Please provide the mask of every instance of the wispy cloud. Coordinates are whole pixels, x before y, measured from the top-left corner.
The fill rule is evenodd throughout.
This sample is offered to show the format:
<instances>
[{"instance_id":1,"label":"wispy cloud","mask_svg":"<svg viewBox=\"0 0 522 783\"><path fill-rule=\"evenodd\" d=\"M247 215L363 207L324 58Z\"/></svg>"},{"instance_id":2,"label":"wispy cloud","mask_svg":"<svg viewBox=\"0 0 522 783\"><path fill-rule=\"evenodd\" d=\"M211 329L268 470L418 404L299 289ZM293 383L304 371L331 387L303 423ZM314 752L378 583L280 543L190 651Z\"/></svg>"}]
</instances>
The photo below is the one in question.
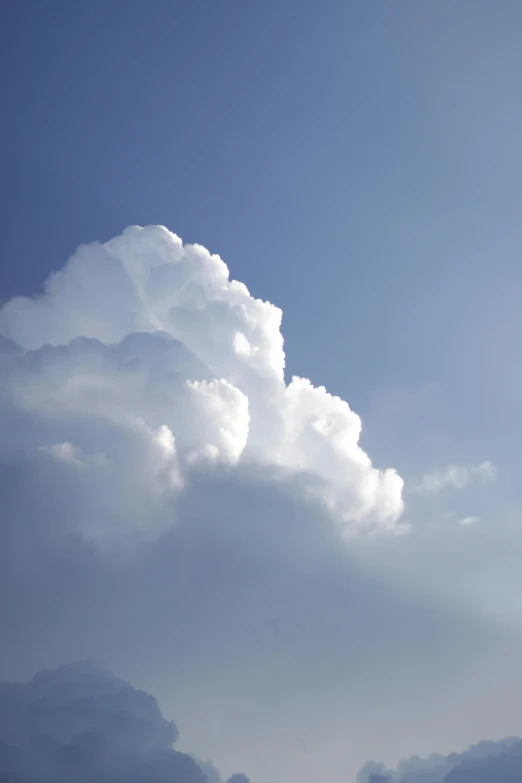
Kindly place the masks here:
<instances>
[{"instance_id":1,"label":"wispy cloud","mask_svg":"<svg viewBox=\"0 0 522 783\"><path fill-rule=\"evenodd\" d=\"M423 475L419 481L408 488L409 492L423 494L431 494L438 493L447 489L459 490L463 490L475 482L479 482L484 484L489 483L495 480L497 476L497 470L494 464L490 461L485 461L479 464L468 466L450 465L440 471L430 472Z\"/></svg>"},{"instance_id":2,"label":"wispy cloud","mask_svg":"<svg viewBox=\"0 0 522 783\"><path fill-rule=\"evenodd\" d=\"M473 525L480 521L480 517L476 516L468 516L464 517L459 520L459 524L462 526L468 526Z\"/></svg>"}]
</instances>

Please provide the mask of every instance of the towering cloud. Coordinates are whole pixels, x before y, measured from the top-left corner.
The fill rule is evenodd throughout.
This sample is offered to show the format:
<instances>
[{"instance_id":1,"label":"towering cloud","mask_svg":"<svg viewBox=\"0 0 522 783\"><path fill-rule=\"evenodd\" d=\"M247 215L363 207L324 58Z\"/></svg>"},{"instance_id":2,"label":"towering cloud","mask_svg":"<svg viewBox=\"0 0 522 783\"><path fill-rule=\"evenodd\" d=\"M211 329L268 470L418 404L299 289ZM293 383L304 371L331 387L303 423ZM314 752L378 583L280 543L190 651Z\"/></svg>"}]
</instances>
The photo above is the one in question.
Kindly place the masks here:
<instances>
[{"instance_id":1,"label":"towering cloud","mask_svg":"<svg viewBox=\"0 0 522 783\"><path fill-rule=\"evenodd\" d=\"M246 769L256 783L311 783L341 775L350 780L374 750L388 760L410 752L420 738L431 737L435 724L462 746L476 737L465 698L481 692L509 634L433 594L404 588L368 556L369 548L392 556L408 544L414 561L417 536L360 536L350 548L341 544L343 536L400 530L402 481L393 470L377 470L359 446L360 420L346 402L298 377L286 384L279 309L251 297L243 285L230 281L225 263L198 246L186 246L164 228L132 228L108 243L80 248L63 269L49 279L43 297L11 300L0 312L0 624L0 677L26 679L36 671L94 655L158 698L164 714L179 721L184 749L212 762L233 783L245 783L239 772ZM70 742L59 736L68 764L105 745L105 726L116 739L120 725L111 720ZM487 715L505 710L505 698L496 687ZM509 699L517 698L510 665L497 666L509 679ZM214 766L201 763L209 783L220 783ZM165 764L192 763L168 751ZM147 710L155 731L164 725ZM487 724L480 733L487 736L498 728ZM193 764L186 776L201 774Z\"/></svg>"},{"instance_id":2,"label":"towering cloud","mask_svg":"<svg viewBox=\"0 0 522 783\"><path fill-rule=\"evenodd\" d=\"M127 528L154 529L165 524L164 504L181 491L191 470L256 465L270 467L281 475L304 476L303 492L327 505L342 530L349 535L362 527L394 529L402 511L402 480L394 470L378 471L358 444L362 423L346 402L298 377L285 384L281 311L271 304L254 299L243 284L229 279L226 263L197 244L184 246L179 238L162 227L132 227L110 242L81 247L61 271L48 278L43 297L13 299L0 312L2 379L0 402L5 435L0 446L4 457L22 453L61 462L93 484L107 509L82 530L99 541Z\"/></svg>"}]
</instances>

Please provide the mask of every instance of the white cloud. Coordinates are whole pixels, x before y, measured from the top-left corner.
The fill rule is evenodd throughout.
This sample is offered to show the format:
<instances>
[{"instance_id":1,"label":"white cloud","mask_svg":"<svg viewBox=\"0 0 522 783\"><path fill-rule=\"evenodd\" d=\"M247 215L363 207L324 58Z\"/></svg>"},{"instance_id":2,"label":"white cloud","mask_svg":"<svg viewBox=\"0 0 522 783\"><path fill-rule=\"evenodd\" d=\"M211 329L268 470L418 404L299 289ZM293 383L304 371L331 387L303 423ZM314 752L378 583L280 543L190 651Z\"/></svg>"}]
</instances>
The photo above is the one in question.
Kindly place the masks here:
<instances>
[{"instance_id":1,"label":"white cloud","mask_svg":"<svg viewBox=\"0 0 522 783\"><path fill-rule=\"evenodd\" d=\"M459 520L459 524L463 526L468 526L476 524L479 520L480 518L477 516L468 516L464 517Z\"/></svg>"},{"instance_id":2,"label":"white cloud","mask_svg":"<svg viewBox=\"0 0 522 783\"><path fill-rule=\"evenodd\" d=\"M477 476L484 482L494 481L497 476L497 470L494 464L490 461L484 461L478 465L470 468L471 473L476 476Z\"/></svg>"},{"instance_id":3,"label":"white cloud","mask_svg":"<svg viewBox=\"0 0 522 783\"><path fill-rule=\"evenodd\" d=\"M42 453L49 454L57 460L65 463L74 465L81 468L83 463L80 451L68 442L63 442L47 446L43 446L39 449Z\"/></svg>"},{"instance_id":4,"label":"white cloud","mask_svg":"<svg viewBox=\"0 0 522 783\"><path fill-rule=\"evenodd\" d=\"M22 452L83 464L103 456L105 491L106 504L121 512L121 528L144 525L137 519L146 517L148 527L154 527L156 514L183 486L194 465L265 466L276 468L280 475L301 476L305 493L326 504L346 535L363 527L395 530L402 511L402 480L394 470L377 470L359 444L361 420L343 400L299 377L285 385L281 311L273 305L253 298L242 283L230 280L226 263L197 244L184 246L179 238L163 227L133 227L109 242L80 247L62 270L49 277L42 298L14 298L0 310L0 333L24 350L6 349L0 394L0 414L6 425L2 447L4 456ZM104 529L115 523L104 520Z\"/></svg>"},{"instance_id":5,"label":"white cloud","mask_svg":"<svg viewBox=\"0 0 522 783\"><path fill-rule=\"evenodd\" d=\"M410 487L409 491L416 493L437 493L446 489L463 490L476 480L482 483L488 483L496 479L497 471L495 465L490 461L485 461L480 464L469 466L450 465L438 472L433 472L424 474L418 483Z\"/></svg>"}]
</instances>

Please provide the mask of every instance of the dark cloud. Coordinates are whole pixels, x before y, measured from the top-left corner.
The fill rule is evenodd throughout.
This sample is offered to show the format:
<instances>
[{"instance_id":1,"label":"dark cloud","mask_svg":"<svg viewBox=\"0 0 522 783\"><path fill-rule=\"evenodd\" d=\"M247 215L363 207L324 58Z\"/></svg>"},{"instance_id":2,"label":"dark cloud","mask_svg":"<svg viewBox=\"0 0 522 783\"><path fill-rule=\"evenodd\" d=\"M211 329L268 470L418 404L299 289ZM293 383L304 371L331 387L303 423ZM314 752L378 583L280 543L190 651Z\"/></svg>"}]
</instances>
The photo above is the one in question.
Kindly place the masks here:
<instances>
[{"instance_id":1,"label":"dark cloud","mask_svg":"<svg viewBox=\"0 0 522 783\"><path fill-rule=\"evenodd\" d=\"M453 753L447 756L435 754L425 759L415 757L401 761L395 771L385 770L384 766L372 762L365 766L358 776L358 783L519 783L522 779L522 740L517 738L509 738L499 742L485 741L473 746L463 753Z\"/></svg>"},{"instance_id":2,"label":"dark cloud","mask_svg":"<svg viewBox=\"0 0 522 783\"><path fill-rule=\"evenodd\" d=\"M204 772L191 757L172 748L178 734L175 725L164 719L155 699L143 691L138 690L92 663L75 663L52 670L42 670L29 683L0 683L0 777L52 783L151 783L206 783L208 779ZM236 776L236 783L249 780L243 776Z\"/></svg>"},{"instance_id":3,"label":"dark cloud","mask_svg":"<svg viewBox=\"0 0 522 783\"><path fill-rule=\"evenodd\" d=\"M508 747L503 747L500 743L496 752L484 759L475 761L464 761L451 770L446 777L444 783L491 783L519 783L522 779L522 740L516 740Z\"/></svg>"}]
</instances>

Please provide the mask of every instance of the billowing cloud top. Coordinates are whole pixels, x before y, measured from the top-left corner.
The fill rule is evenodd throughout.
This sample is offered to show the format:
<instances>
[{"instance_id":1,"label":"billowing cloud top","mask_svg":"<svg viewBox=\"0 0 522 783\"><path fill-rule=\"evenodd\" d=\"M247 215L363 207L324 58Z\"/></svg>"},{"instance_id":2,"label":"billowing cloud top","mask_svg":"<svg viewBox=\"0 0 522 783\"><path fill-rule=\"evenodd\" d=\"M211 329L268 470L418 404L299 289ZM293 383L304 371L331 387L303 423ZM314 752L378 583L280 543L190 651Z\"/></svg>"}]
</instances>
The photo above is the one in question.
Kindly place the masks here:
<instances>
[{"instance_id":1,"label":"billowing cloud top","mask_svg":"<svg viewBox=\"0 0 522 783\"><path fill-rule=\"evenodd\" d=\"M47 280L43 297L12 299L0 312L1 411L5 435L2 441L3 456L21 455L61 461L88 482L103 511L83 521L83 532L95 538L109 537L121 529L161 527L166 522L165 501L181 491L192 470L257 466L276 471L278 475L304 476L303 491L328 506L345 535L361 529L395 529L402 512L402 480L394 470L378 471L358 443L362 422L345 401L297 376L285 384L281 310L269 303L254 299L243 284L230 279L226 263L199 245L185 245L165 227L132 227L105 244L82 245L62 269Z\"/></svg>"}]
</instances>

